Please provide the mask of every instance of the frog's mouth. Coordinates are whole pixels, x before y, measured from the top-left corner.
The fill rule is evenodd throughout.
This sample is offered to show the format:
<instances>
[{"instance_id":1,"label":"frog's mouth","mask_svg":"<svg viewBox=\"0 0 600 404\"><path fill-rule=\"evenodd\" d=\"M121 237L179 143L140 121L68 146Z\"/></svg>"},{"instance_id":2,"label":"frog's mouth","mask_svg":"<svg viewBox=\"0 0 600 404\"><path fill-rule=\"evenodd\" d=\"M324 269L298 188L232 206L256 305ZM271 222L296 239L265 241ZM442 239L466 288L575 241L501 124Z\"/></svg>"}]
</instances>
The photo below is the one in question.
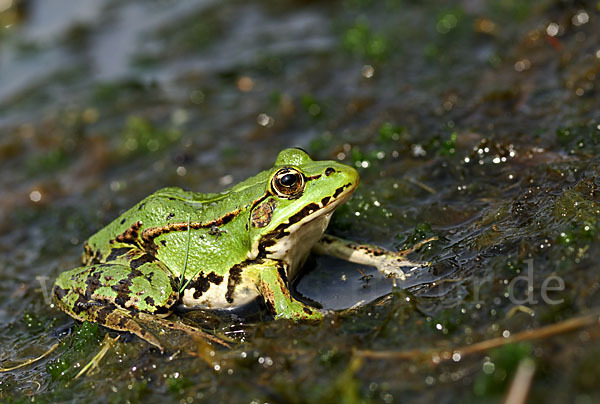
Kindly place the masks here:
<instances>
[{"instance_id":1,"label":"frog's mouth","mask_svg":"<svg viewBox=\"0 0 600 404\"><path fill-rule=\"evenodd\" d=\"M299 256L299 259L292 259L291 261L301 262L309 252L311 247L321 238L328 224L334 209L349 199L358 184L350 182L337 189L331 196L327 196L318 202L311 202L287 220L265 235L253 246L249 258L253 259L260 256L268 258L289 260L289 255ZM295 266L294 263L290 262L290 266Z\"/></svg>"},{"instance_id":2,"label":"frog's mouth","mask_svg":"<svg viewBox=\"0 0 600 404\"><path fill-rule=\"evenodd\" d=\"M274 232L278 231L280 227L286 231L291 232L291 227L305 224L320 216L328 214L341 204L348 200L357 185L351 183L347 183L336 190L332 196L326 196L319 202L312 202L307 205L298 212L292 216L288 220L277 227Z\"/></svg>"}]
</instances>

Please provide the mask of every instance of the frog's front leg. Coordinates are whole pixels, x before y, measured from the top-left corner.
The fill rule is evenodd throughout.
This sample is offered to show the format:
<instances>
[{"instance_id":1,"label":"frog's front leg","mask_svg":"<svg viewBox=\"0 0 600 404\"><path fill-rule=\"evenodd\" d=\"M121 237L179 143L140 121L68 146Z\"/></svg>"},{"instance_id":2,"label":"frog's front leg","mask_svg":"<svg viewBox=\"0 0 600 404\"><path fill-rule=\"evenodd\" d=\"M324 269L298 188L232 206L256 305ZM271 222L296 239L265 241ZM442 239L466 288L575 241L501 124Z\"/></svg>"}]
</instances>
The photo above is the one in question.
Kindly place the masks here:
<instances>
[{"instance_id":1,"label":"frog's front leg","mask_svg":"<svg viewBox=\"0 0 600 404\"><path fill-rule=\"evenodd\" d=\"M417 250L426 244L438 239L436 237L432 237L419 242L409 249L396 252L390 251L376 246L365 244L359 244L336 237L328 235L324 235L312 249L313 253L324 255L329 255L355 263L376 267L379 271L387 277L404 280L407 276L401 268L404 267L422 267L429 266L430 262L413 262L405 258L408 254Z\"/></svg>"},{"instance_id":2,"label":"frog's front leg","mask_svg":"<svg viewBox=\"0 0 600 404\"><path fill-rule=\"evenodd\" d=\"M244 270L246 279L256 284L258 290L271 314L277 319L283 318L295 320L318 320L323 318L323 314L315 308L307 305L293 298L290 294L285 268L285 263L277 260L266 259L248 266Z\"/></svg>"}]
</instances>

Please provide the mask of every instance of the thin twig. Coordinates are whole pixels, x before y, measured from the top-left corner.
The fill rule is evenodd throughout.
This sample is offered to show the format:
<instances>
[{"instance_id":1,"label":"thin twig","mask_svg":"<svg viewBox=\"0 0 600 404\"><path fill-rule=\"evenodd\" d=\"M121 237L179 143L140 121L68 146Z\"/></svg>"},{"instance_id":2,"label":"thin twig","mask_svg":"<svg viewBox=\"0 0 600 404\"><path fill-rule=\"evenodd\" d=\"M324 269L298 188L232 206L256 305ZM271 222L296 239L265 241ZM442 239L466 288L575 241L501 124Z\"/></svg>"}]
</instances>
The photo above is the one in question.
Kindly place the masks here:
<instances>
[{"instance_id":1,"label":"thin twig","mask_svg":"<svg viewBox=\"0 0 600 404\"><path fill-rule=\"evenodd\" d=\"M399 360L406 359L408 360L422 358L439 358L439 361L451 359L456 354L461 356L482 352L512 343L550 337L555 335L572 331L585 327L598 324L600 311L596 310L586 315L572 318L553 324L536 329L519 332L507 337L498 337L454 349L445 349L441 350L435 349L420 349L401 351L393 351L355 350L354 354L360 357L371 359L386 359Z\"/></svg>"},{"instance_id":2,"label":"thin twig","mask_svg":"<svg viewBox=\"0 0 600 404\"><path fill-rule=\"evenodd\" d=\"M420 181L417 180L413 178L409 177L408 180L408 181L426 191L430 193L431 194L436 194L436 190Z\"/></svg>"}]
</instances>

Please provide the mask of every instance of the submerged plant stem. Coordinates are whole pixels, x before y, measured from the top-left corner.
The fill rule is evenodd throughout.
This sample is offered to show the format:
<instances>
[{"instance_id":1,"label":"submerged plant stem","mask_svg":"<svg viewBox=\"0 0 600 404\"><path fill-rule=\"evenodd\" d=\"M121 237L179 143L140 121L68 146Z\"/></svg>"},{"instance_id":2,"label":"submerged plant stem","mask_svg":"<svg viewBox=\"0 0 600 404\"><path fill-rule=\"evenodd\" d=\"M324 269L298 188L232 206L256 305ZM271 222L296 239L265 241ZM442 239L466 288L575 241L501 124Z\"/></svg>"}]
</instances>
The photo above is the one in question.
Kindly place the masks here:
<instances>
[{"instance_id":1,"label":"submerged plant stem","mask_svg":"<svg viewBox=\"0 0 600 404\"><path fill-rule=\"evenodd\" d=\"M78 378L82 375L91 370L98 367L98 365L102 359L113 345L119 339L120 335L118 335L113 339L111 339L108 333L105 336L101 350L87 363L73 379L74 380Z\"/></svg>"},{"instance_id":2,"label":"submerged plant stem","mask_svg":"<svg viewBox=\"0 0 600 404\"><path fill-rule=\"evenodd\" d=\"M57 342L48 350L41 355L35 358L31 359L28 360L18 365L12 367L4 368L0 368L0 373L7 372L21 368L36 362L42 359L47 356L51 353L57 348L60 343Z\"/></svg>"}]
</instances>

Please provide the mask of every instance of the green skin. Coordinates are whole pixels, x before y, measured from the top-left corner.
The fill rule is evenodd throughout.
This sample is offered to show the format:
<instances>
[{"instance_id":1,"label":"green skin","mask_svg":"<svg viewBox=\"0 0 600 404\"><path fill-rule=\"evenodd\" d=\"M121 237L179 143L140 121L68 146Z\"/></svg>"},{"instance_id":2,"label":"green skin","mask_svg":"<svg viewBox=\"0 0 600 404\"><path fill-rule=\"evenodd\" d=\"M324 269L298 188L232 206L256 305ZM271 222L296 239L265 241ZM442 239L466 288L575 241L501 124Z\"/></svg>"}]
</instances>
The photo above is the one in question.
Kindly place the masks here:
<instances>
[{"instance_id":1,"label":"green skin","mask_svg":"<svg viewBox=\"0 0 600 404\"><path fill-rule=\"evenodd\" d=\"M405 256L423 243L409 251L391 252L374 246L359 245L323 234L335 207L349 198L359 182L359 175L353 168L334 161L314 161L300 149L286 149L280 153L273 168L262 172L219 194L200 194L173 188L165 188L147 197L90 238L84 245L83 266L63 273L56 280L53 293L59 307L76 320L97 322L111 329L131 332L162 349L160 342L149 330L148 324L179 330L223 344L220 340L195 328L164 319L179 305L195 309L234 308L260 297L273 317L297 320L317 320L323 318L323 313L293 298L288 288L311 251L332 255L354 262L375 266L388 277L403 278L402 266L423 266L406 260Z\"/></svg>"}]
</instances>

